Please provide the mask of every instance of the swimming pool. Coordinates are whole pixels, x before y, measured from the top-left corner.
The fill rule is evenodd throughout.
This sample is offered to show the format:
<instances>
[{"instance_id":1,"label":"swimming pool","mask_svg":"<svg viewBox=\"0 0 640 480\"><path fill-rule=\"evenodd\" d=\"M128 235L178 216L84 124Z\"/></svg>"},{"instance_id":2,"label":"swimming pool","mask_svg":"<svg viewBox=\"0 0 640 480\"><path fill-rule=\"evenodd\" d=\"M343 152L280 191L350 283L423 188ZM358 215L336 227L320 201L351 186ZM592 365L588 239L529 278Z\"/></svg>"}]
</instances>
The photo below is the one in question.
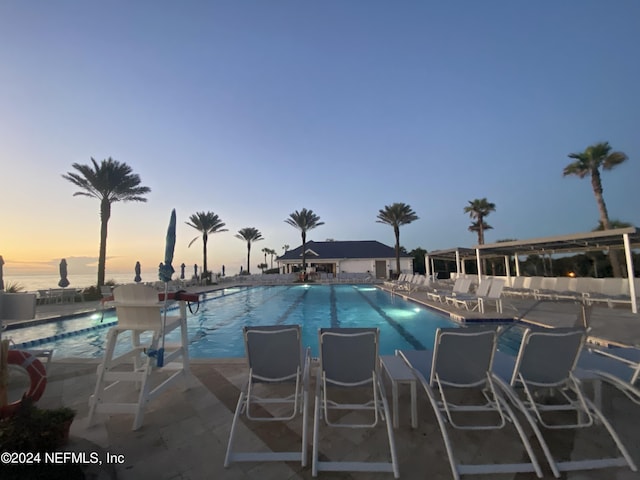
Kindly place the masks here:
<instances>
[{"instance_id":1,"label":"swimming pool","mask_svg":"<svg viewBox=\"0 0 640 480\"><path fill-rule=\"evenodd\" d=\"M189 351L192 358L208 358L243 357L245 353L242 332L244 325L301 324L304 345L311 347L313 355L317 355L317 332L320 327L378 327L380 331L380 354L391 354L397 349L423 349L432 347L436 329L440 327L454 327L459 325L429 309L390 294L371 285L300 285L243 287L229 288L205 294L198 311L188 316ZM103 314L96 314L7 331L19 348L55 348L54 358L99 358L103 356L107 330L118 321L113 310ZM129 341L126 335L122 335L116 351L126 351ZM167 342L177 341L179 333L178 329L167 336Z\"/></svg>"}]
</instances>

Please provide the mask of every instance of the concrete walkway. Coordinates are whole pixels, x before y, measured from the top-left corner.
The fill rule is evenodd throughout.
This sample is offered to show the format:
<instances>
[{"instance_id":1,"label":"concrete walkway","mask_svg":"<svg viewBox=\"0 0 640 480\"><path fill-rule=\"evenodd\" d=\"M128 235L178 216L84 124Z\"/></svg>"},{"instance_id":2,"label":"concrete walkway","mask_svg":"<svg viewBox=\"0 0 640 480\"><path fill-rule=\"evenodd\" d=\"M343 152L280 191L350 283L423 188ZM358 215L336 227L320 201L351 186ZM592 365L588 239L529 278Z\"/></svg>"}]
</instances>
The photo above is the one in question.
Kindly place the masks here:
<instances>
[{"instance_id":1,"label":"concrete walkway","mask_svg":"<svg viewBox=\"0 0 640 480\"><path fill-rule=\"evenodd\" d=\"M476 312L429 300L424 291L415 291L410 293L404 292L395 293L405 298L423 304L451 317L454 321L469 322L486 320L507 321L517 320L527 324L549 327L570 327L579 323L582 316L582 306L581 302L527 299L502 296L503 314L490 309L485 313ZM588 308L589 341L603 345L640 346L640 314L634 314L627 308L619 306L612 308L600 305L595 305Z\"/></svg>"}]
</instances>

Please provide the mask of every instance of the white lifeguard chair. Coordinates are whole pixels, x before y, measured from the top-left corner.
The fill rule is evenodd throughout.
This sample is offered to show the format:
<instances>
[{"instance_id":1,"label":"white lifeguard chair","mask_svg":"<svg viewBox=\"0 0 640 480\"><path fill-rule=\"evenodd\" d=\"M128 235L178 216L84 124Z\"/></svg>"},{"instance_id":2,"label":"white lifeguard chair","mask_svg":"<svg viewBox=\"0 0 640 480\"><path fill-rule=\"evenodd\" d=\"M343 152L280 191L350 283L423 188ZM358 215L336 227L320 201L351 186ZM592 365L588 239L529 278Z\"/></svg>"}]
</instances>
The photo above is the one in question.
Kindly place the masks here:
<instances>
[{"instance_id":1,"label":"white lifeguard chair","mask_svg":"<svg viewBox=\"0 0 640 480\"><path fill-rule=\"evenodd\" d=\"M158 291L148 286L136 284L129 284L116 287L113 292L118 324L109 330L103 362L97 367L97 379L94 393L89 400L89 411L88 424L93 425L96 413L127 414L135 414L132 430L137 430L142 424L146 405L180 378L184 381L184 390L188 388L188 377L190 376L186 319L186 305L184 301L179 301L179 315L166 315L163 311L171 302L159 301ZM119 385L128 382L140 389L137 402L117 402L117 396L108 391ZM131 339L131 349L122 354L114 357L119 335L130 331ZM164 336L180 327L180 342L175 344L164 344ZM158 362L158 352L164 345L163 361ZM150 332L151 336L145 334L146 341L142 341L141 336L145 332ZM172 372L168 378L160 372Z\"/></svg>"}]
</instances>

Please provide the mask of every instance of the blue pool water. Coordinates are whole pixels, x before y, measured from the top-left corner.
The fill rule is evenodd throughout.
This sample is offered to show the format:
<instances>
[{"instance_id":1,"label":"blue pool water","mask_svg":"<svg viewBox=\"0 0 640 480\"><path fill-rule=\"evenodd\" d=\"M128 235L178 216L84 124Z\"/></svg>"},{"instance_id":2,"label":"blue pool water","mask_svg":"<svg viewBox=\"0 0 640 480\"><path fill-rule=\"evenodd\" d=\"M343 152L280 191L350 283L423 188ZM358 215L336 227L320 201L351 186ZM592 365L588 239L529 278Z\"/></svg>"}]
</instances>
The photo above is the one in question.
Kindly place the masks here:
<instances>
[{"instance_id":1,"label":"blue pool water","mask_svg":"<svg viewBox=\"0 0 640 480\"><path fill-rule=\"evenodd\" d=\"M302 324L304 346L311 346L313 355L317 355L317 332L320 327L378 327L380 331L380 354L391 354L397 349L423 349L432 347L436 328L441 327L454 327L459 325L433 311L369 285L298 285L230 288L206 294L196 313L188 317L188 335L190 342L190 355L194 358L241 357L245 355L242 331L244 325ZM103 357L106 333L117 321L114 310L96 314L7 331L19 348L55 348L54 357L96 358ZM125 351L129 343L125 334L116 350ZM167 336L166 342L176 342L180 333L176 330Z\"/></svg>"}]
</instances>

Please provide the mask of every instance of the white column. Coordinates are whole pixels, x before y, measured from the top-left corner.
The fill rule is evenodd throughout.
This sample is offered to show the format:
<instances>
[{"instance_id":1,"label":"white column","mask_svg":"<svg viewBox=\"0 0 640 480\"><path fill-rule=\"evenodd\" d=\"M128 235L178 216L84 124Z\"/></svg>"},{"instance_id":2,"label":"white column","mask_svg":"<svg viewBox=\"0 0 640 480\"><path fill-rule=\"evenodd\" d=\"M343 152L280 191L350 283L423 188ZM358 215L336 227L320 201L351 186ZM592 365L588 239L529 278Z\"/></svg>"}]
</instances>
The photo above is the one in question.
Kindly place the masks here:
<instances>
[{"instance_id":1,"label":"white column","mask_svg":"<svg viewBox=\"0 0 640 480\"><path fill-rule=\"evenodd\" d=\"M431 274L431 269L430 260L428 254L425 254L425 274L428 280Z\"/></svg>"},{"instance_id":2,"label":"white column","mask_svg":"<svg viewBox=\"0 0 640 480\"><path fill-rule=\"evenodd\" d=\"M519 257L517 253L516 253L514 257L515 258L516 276L521 276L519 260Z\"/></svg>"},{"instance_id":3,"label":"white column","mask_svg":"<svg viewBox=\"0 0 640 480\"><path fill-rule=\"evenodd\" d=\"M625 249L625 253L627 268L628 275L627 276L628 280L631 303L633 313L638 313L634 279L634 268L632 254L630 246L629 235L625 233L623 236L623 240Z\"/></svg>"},{"instance_id":4,"label":"white column","mask_svg":"<svg viewBox=\"0 0 640 480\"><path fill-rule=\"evenodd\" d=\"M510 259L509 255L505 255L504 257L505 263L505 270L507 279L510 279L511 275L510 266Z\"/></svg>"},{"instance_id":5,"label":"white column","mask_svg":"<svg viewBox=\"0 0 640 480\"><path fill-rule=\"evenodd\" d=\"M457 274L461 273L460 256L460 254L458 250L456 249L455 253L456 265L456 272Z\"/></svg>"},{"instance_id":6,"label":"white column","mask_svg":"<svg viewBox=\"0 0 640 480\"><path fill-rule=\"evenodd\" d=\"M480 284L482 281L481 277L482 277L481 261L480 256L480 251L477 247L476 249L477 271L478 271L478 283Z\"/></svg>"}]
</instances>

